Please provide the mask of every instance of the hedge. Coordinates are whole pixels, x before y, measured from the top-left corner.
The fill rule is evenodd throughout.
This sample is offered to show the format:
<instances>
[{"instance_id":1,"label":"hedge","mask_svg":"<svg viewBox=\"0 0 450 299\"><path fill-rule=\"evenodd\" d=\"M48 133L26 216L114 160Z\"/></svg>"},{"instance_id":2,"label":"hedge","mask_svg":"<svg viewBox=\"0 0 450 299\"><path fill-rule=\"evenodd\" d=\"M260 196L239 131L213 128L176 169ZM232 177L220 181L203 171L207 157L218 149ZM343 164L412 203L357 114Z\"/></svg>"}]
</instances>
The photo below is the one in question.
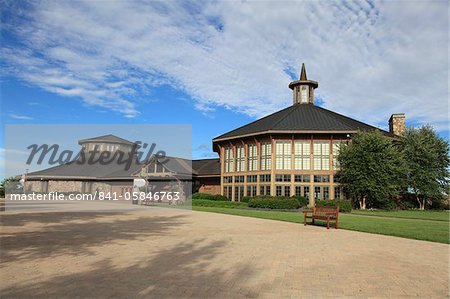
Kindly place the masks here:
<instances>
[{"instance_id":1,"label":"hedge","mask_svg":"<svg viewBox=\"0 0 450 299\"><path fill-rule=\"evenodd\" d=\"M192 206L209 207L231 208L238 208L247 207L247 203L242 202L224 201L215 200L199 199L193 199L192 202Z\"/></svg>"},{"instance_id":2,"label":"hedge","mask_svg":"<svg viewBox=\"0 0 450 299\"><path fill-rule=\"evenodd\" d=\"M339 212L351 212L352 208L351 201L349 200L323 200L319 201L316 201L316 206L320 207L329 206L334 207L339 206Z\"/></svg>"},{"instance_id":3,"label":"hedge","mask_svg":"<svg viewBox=\"0 0 450 299\"><path fill-rule=\"evenodd\" d=\"M210 194L204 193L196 193L192 194L192 199L203 199L208 200L225 201L229 201L231 200L226 197L221 195Z\"/></svg>"},{"instance_id":4,"label":"hedge","mask_svg":"<svg viewBox=\"0 0 450 299\"><path fill-rule=\"evenodd\" d=\"M250 199L254 198L250 196L245 196L241 198L241 202L243 202L248 203Z\"/></svg>"},{"instance_id":5,"label":"hedge","mask_svg":"<svg viewBox=\"0 0 450 299\"><path fill-rule=\"evenodd\" d=\"M263 197L254 197L249 200L248 205L249 207L254 208L277 209L297 209L301 206L297 198L285 197L271 197L265 196Z\"/></svg>"},{"instance_id":6,"label":"hedge","mask_svg":"<svg viewBox=\"0 0 450 299\"><path fill-rule=\"evenodd\" d=\"M299 201L300 207L305 207L309 204L309 200L305 197L299 196L294 196L291 198L295 198Z\"/></svg>"}]
</instances>

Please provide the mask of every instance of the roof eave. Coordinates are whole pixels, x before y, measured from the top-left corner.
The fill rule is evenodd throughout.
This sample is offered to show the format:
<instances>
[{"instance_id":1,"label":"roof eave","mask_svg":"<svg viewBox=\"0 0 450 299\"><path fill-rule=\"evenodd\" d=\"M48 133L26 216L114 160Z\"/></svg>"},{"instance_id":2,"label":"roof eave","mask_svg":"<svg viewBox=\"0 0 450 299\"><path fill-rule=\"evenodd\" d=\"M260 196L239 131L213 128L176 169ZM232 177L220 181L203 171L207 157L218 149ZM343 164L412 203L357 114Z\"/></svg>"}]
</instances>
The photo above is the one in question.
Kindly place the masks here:
<instances>
[{"instance_id":1,"label":"roof eave","mask_svg":"<svg viewBox=\"0 0 450 299\"><path fill-rule=\"evenodd\" d=\"M226 141L239 138L249 137L268 134L347 134L345 133L350 134L357 133L357 130L325 130L327 131L321 130L265 130L267 131L262 131L253 133L243 134L226 137L213 139L213 144L217 142L224 141Z\"/></svg>"}]
</instances>

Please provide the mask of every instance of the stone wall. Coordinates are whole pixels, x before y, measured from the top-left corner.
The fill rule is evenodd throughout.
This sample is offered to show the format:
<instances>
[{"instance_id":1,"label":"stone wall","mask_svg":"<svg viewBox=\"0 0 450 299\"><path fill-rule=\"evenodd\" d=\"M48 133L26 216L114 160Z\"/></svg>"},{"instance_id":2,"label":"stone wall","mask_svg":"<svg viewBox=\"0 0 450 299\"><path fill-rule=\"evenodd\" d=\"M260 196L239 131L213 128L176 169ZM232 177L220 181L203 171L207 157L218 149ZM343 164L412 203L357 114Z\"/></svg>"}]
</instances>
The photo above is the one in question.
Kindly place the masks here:
<instances>
[{"instance_id":1,"label":"stone wall","mask_svg":"<svg viewBox=\"0 0 450 299\"><path fill-rule=\"evenodd\" d=\"M43 192L42 189L42 182L40 181L26 181L25 184L24 188L26 192Z\"/></svg>"},{"instance_id":2,"label":"stone wall","mask_svg":"<svg viewBox=\"0 0 450 299\"><path fill-rule=\"evenodd\" d=\"M48 183L48 192L82 192L82 182L80 181L75 181L65 180L61 181L49 180Z\"/></svg>"}]
</instances>

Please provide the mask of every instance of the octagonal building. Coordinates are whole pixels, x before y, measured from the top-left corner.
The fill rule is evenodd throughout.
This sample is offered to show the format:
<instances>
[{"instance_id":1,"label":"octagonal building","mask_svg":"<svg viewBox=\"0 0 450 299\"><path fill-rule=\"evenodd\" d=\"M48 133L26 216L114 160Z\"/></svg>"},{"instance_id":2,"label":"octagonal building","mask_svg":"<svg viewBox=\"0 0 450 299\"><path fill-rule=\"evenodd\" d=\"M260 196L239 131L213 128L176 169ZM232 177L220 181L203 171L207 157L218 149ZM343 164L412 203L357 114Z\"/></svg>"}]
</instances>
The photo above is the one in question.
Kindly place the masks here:
<instances>
[{"instance_id":1,"label":"octagonal building","mask_svg":"<svg viewBox=\"0 0 450 299\"><path fill-rule=\"evenodd\" d=\"M405 123L405 116L401 113L393 114L389 120L389 132L380 129L370 125L320 107L314 104L314 91L318 86L318 81L308 80L305 67L303 63L299 79L290 83L289 87L293 92L293 105L248 124L221 135L213 139L213 150L219 154L220 160L220 178L221 194L235 201L240 201L243 196L269 195L276 196L303 196L307 197L311 206L318 200L344 198L343 191L337 179L336 174L339 169L337 158L340 144L349 142L353 134L360 130L377 130L390 137L395 137L404 133Z\"/></svg>"}]
</instances>

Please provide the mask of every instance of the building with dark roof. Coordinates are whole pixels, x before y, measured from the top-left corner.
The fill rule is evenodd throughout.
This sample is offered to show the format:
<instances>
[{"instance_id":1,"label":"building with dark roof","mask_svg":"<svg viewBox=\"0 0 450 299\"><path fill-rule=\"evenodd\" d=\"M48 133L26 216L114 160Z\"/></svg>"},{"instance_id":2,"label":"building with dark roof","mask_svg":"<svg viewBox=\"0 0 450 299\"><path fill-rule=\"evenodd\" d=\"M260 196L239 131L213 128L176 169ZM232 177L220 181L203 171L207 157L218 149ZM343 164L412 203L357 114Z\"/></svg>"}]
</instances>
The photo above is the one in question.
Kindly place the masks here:
<instances>
[{"instance_id":1,"label":"building with dark roof","mask_svg":"<svg viewBox=\"0 0 450 299\"><path fill-rule=\"evenodd\" d=\"M306 196L312 206L316 200L343 198L343 192L337 180L336 173L339 168L336 157L339 151L340 144L348 142L354 134L361 130L368 131L377 130L386 136L394 138L398 135L403 134L405 127L405 119L404 114L393 114L389 121L389 132L315 105L314 100L314 91L318 86L318 82L307 79L305 64L301 69L300 79L290 83L289 87L293 92L293 105L248 124L221 135L213 139L213 150L220 155L220 167L221 193L233 200L239 200L244 196L266 195L279 196Z\"/></svg>"},{"instance_id":2,"label":"building with dark roof","mask_svg":"<svg viewBox=\"0 0 450 299\"><path fill-rule=\"evenodd\" d=\"M131 190L134 179L145 177L150 183L163 181L172 178L192 184L192 191L224 195L234 201L240 201L243 196L269 195L276 196L306 196L312 206L316 200L345 198L336 176L339 167L337 157L341 143L348 143L354 134L361 130L366 131L377 130L386 136L396 138L405 132L405 114L392 114L389 120L389 131L385 131L370 125L315 105L314 91L318 86L318 82L308 79L304 63L301 69L300 79L290 83L289 87L293 92L293 105L212 139L213 150L220 155L218 159L189 160L172 157L163 165L150 161L144 165L133 162L127 170L115 162L100 166L87 164L79 165L74 162L27 174L26 191L92 192L98 190L123 193ZM78 141L84 151L90 151L97 147L102 151L118 151L129 152L136 149L136 144L113 135L107 135Z\"/></svg>"},{"instance_id":3,"label":"building with dark roof","mask_svg":"<svg viewBox=\"0 0 450 299\"><path fill-rule=\"evenodd\" d=\"M166 156L162 164L154 157L147 161L139 161L136 154L137 144L113 135L106 135L97 137L80 140L81 149L80 153L84 154L84 161L80 154L74 161L39 171L26 174L25 191L30 192L71 192L92 193L96 191L115 193L119 196L132 191L134 180L140 178L146 179L150 187L170 187L171 182L176 181L189 186L189 193L192 187L194 192L220 193L220 168L219 159L209 159L191 160ZM87 163L95 148L98 152L92 158L97 159L101 153L109 152L112 158L115 153L123 153L126 158L130 152L132 157L127 165L118 156L107 163Z\"/></svg>"}]
</instances>

